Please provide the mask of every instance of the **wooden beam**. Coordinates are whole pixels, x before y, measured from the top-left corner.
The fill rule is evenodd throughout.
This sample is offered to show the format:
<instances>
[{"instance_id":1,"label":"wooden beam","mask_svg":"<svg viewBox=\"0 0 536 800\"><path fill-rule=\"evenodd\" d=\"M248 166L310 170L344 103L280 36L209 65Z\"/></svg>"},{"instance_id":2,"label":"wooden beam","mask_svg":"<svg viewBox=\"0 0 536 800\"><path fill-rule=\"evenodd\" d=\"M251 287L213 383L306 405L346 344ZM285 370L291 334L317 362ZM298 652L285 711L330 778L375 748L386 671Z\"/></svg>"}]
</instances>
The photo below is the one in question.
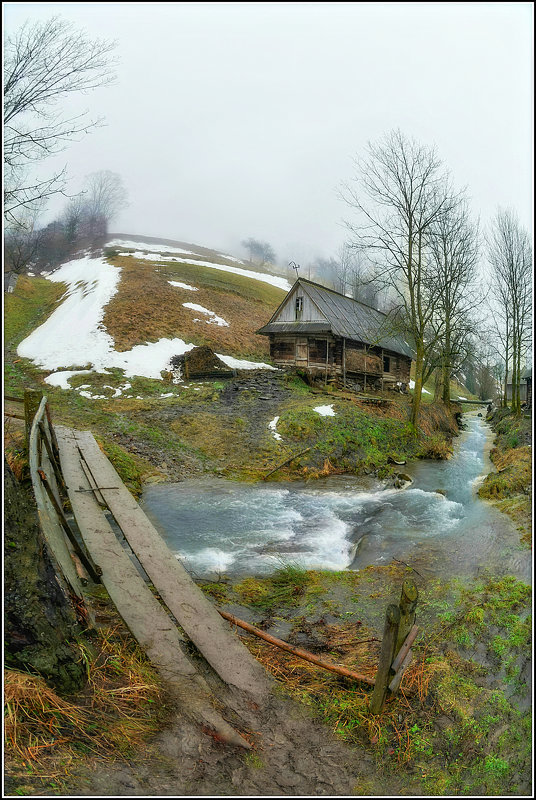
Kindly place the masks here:
<instances>
[{"instance_id":1,"label":"wooden beam","mask_svg":"<svg viewBox=\"0 0 536 800\"><path fill-rule=\"evenodd\" d=\"M43 416L47 397L43 397L31 428L29 446L29 458L31 479L38 512L39 524L48 546L55 569L62 587L67 592L66 584L73 594L79 599L83 599L82 588L67 547L63 531L51 502L39 476L38 471L41 467L38 458L38 450L37 441L40 436L39 423Z\"/></svg>"},{"instance_id":2,"label":"wooden beam","mask_svg":"<svg viewBox=\"0 0 536 800\"><path fill-rule=\"evenodd\" d=\"M409 649L399 667L396 673L389 684L389 691L394 694L400 686L401 681L404 674L407 668L411 664L413 657L413 653L411 649Z\"/></svg>"},{"instance_id":3,"label":"wooden beam","mask_svg":"<svg viewBox=\"0 0 536 800\"><path fill-rule=\"evenodd\" d=\"M374 691L371 700L370 709L373 714L379 714L383 707L390 679L390 672L396 645L398 631L400 620L400 612L399 607L393 604L389 604L387 608L382 643L377 674L376 674Z\"/></svg>"},{"instance_id":4,"label":"wooden beam","mask_svg":"<svg viewBox=\"0 0 536 800\"><path fill-rule=\"evenodd\" d=\"M400 622L397 639L395 655L397 655L407 637L415 623L415 614L419 593L416 585L412 578L408 578L403 582L399 604L400 614Z\"/></svg>"},{"instance_id":5,"label":"wooden beam","mask_svg":"<svg viewBox=\"0 0 536 800\"><path fill-rule=\"evenodd\" d=\"M394 660L390 669L395 672L398 670L410 649L420 630L417 625L413 625L404 642Z\"/></svg>"},{"instance_id":6,"label":"wooden beam","mask_svg":"<svg viewBox=\"0 0 536 800\"><path fill-rule=\"evenodd\" d=\"M338 674L356 681L364 682L372 686L374 685L374 679L352 671L345 667L337 665L324 661L308 651L298 648L263 631L225 611L218 609L221 616L233 624L249 632L275 646L283 650L287 651L300 658L324 669Z\"/></svg>"},{"instance_id":7,"label":"wooden beam","mask_svg":"<svg viewBox=\"0 0 536 800\"><path fill-rule=\"evenodd\" d=\"M43 392L39 390L29 389L25 389L24 396L25 435L27 447L29 446L32 424L38 410L43 397Z\"/></svg>"},{"instance_id":8,"label":"wooden beam","mask_svg":"<svg viewBox=\"0 0 536 800\"><path fill-rule=\"evenodd\" d=\"M309 447L299 453L292 456L288 459L273 469L262 478L265 480L277 471L288 464L295 459L311 450L311 447Z\"/></svg>"},{"instance_id":9,"label":"wooden beam","mask_svg":"<svg viewBox=\"0 0 536 800\"><path fill-rule=\"evenodd\" d=\"M90 488L81 466L78 447L73 431L58 426L57 433L64 474L67 479L69 496L76 520L92 558L102 564L102 581L123 620L167 683L184 714L217 733L226 742L249 750L251 745L226 722L214 708L215 700L206 682L182 650L181 636L163 607L151 592L116 535L91 492L77 492L73 487Z\"/></svg>"}]
</instances>

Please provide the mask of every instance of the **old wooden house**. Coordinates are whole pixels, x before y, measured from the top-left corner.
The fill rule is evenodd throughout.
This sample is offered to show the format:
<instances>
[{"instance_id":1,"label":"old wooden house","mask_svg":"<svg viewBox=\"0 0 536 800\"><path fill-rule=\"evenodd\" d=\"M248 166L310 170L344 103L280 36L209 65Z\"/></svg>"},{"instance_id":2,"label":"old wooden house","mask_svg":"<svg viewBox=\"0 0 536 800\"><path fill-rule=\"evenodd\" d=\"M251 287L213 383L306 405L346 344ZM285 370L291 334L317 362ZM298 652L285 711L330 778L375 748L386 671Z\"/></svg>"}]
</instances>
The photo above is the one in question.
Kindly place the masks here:
<instances>
[{"instance_id":1,"label":"old wooden house","mask_svg":"<svg viewBox=\"0 0 536 800\"><path fill-rule=\"evenodd\" d=\"M396 332L389 316L369 306L309 280L299 278L267 324L258 330L258 334L270 336L270 356L276 365L302 368L313 378L335 381L359 390L404 387L409 383L413 352L409 344Z\"/></svg>"}]
</instances>

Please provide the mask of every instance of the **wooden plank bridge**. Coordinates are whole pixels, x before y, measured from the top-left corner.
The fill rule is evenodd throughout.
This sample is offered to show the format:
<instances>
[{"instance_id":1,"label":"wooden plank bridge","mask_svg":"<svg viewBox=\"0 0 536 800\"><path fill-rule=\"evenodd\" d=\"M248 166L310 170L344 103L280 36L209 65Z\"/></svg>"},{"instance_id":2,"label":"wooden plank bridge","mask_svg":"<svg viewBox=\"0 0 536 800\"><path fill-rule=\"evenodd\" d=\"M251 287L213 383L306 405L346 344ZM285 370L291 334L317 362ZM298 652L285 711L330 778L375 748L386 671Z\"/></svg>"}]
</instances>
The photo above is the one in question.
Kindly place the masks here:
<instances>
[{"instance_id":1,"label":"wooden plank bridge","mask_svg":"<svg viewBox=\"0 0 536 800\"><path fill-rule=\"evenodd\" d=\"M31 475L41 528L45 535L63 590L92 605L83 588L87 577L102 582L125 623L160 673L182 712L216 734L222 741L248 749L251 745L217 711L218 700L194 662L187 654L190 641L227 686L254 701L267 699L274 682L244 645L231 625L225 621L167 546L127 489L89 431L77 431L61 426L52 426L44 397L41 401L31 425L29 446ZM65 517L61 496L66 493L75 519L70 523ZM144 576L154 585L155 595Z\"/></svg>"},{"instance_id":2,"label":"wooden plank bridge","mask_svg":"<svg viewBox=\"0 0 536 800\"><path fill-rule=\"evenodd\" d=\"M408 658L394 670L394 658L409 630L406 626L402 640L384 656L375 680L327 662L274 638L217 609L203 593L168 547L127 489L89 431L78 431L62 426L53 426L46 399L41 393L27 390L24 401L26 426L31 476L41 529L47 542L61 588L86 606L91 621L91 601L85 588L89 581L102 582L125 623L160 673L183 714L215 734L221 741L248 749L251 744L224 719L218 709L221 703L199 668L200 662L189 657L192 644L229 690L247 702L262 702L268 700L275 683L241 641L236 632L238 625L320 667L375 686L374 713L379 713L390 681L396 691ZM68 520L63 507L68 498L74 518Z\"/></svg>"}]
</instances>

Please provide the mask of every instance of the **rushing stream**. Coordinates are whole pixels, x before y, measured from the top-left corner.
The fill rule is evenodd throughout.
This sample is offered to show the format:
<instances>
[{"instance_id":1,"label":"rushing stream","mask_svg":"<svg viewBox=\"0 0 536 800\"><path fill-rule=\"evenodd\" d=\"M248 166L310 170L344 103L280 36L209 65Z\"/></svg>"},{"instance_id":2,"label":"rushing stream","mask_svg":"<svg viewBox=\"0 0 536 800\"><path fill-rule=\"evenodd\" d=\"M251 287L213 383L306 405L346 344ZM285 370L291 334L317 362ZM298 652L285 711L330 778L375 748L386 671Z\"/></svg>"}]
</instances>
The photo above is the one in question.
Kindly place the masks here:
<instances>
[{"instance_id":1,"label":"rushing stream","mask_svg":"<svg viewBox=\"0 0 536 800\"><path fill-rule=\"evenodd\" d=\"M454 457L447 461L418 461L401 468L413 477L413 483L405 490L348 476L334 476L313 482L247 485L219 479L196 479L174 484L149 485L143 492L142 506L167 543L195 576L208 577L222 571L231 576L268 573L288 562L310 568L339 569L359 569L370 564L388 563L394 558L411 565L425 576L472 576L487 568L499 573L508 573L530 582L530 552L519 545L519 534L508 518L476 496L481 477L491 469L485 446L493 434L476 411L463 416L467 427L456 441Z\"/></svg>"}]
</instances>

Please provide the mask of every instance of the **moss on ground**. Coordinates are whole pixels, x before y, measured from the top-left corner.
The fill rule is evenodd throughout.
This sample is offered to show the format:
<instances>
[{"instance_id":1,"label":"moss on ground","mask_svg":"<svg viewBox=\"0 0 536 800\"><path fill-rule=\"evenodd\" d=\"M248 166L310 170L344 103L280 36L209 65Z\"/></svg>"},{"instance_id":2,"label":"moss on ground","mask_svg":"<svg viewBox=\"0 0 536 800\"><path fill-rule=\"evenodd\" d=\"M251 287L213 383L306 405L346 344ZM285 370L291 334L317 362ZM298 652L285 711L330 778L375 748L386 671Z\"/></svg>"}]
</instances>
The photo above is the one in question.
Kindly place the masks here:
<instances>
[{"instance_id":1,"label":"moss on ground","mask_svg":"<svg viewBox=\"0 0 536 800\"><path fill-rule=\"evenodd\" d=\"M304 470L313 476L334 471L359 473L376 471L380 478L393 472L392 461L403 461L415 458L448 458L452 452L451 442L458 429L454 417L442 405L424 407L421 414L420 426L416 436L409 422L410 401L403 397L385 397L385 407L371 406L358 397L351 399L345 398L346 403L334 398L331 403L335 416L321 416L313 409L323 401L317 395L308 401L304 399L281 411L277 430L295 451L309 445L314 452L307 458L313 459L312 465Z\"/></svg>"},{"instance_id":2,"label":"moss on ground","mask_svg":"<svg viewBox=\"0 0 536 800\"><path fill-rule=\"evenodd\" d=\"M402 692L388 699L382 715L375 717L369 712L370 689L317 668L254 637L243 635L246 645L274 676L284 682L286 693L303 703L349 744L362 746L373 756L379 773L398 774L402 794L465 795L527 793L531 759L530 726L530 688L524 683L530 671L530 587L509 576L486 578L476 585L430 580L421 586L417 617L422 631L413 648L415 657L403 680ZM206 590L220 603L236 610L237 601L256 611L258 625L275 635L286 626L285 640L312 651L324 660L345 666L371 678L375 675L386 604L397 600L402 582L413 570L394 563L385 567L370 567L358 572L303 571L292 566L267 577L247 578L234 584L216 583ZM356 786L356 793L366 793L366 786Z\"/></svg>"}]
</instances>

